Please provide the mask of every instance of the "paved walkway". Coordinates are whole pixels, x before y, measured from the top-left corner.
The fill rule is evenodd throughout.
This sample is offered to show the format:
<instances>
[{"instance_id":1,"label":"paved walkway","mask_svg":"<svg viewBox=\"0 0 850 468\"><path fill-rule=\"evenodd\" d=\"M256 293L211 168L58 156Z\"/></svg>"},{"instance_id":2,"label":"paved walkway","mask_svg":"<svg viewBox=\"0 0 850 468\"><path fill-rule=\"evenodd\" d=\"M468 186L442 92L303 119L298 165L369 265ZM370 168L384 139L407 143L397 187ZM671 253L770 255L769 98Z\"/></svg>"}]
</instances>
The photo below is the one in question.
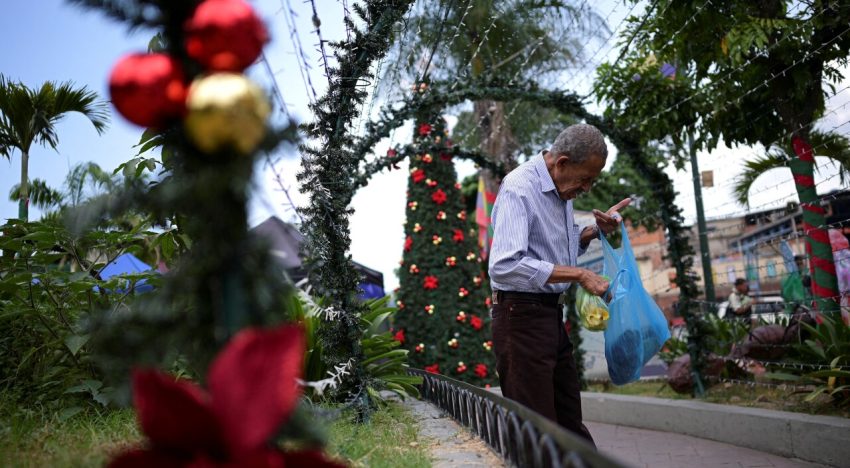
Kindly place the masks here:
<instances>
[{"instance_id":1,"label":"paved walkway","mask_svg":"<svg viewBox=\"0 0 850 468\"><path fill-rule=\"evenodd\" d=\"M706 468L723 467L748 468L823 468L823 465L792 459L732 445L684 435L586 421L600 452L617 460L627 467L678 468ZM423 443L428 443L435 467L440 468L467 467L471 468L502 467L506 466L499 456L489 448L486 444L456 422L434 405L410 397L403 403L419 422Z\"/></svg>"},{"instance_id":2,"label":"paved walkway","mask_svg":"<svg viewBox=\"0 0 850 468\"><path fill-rule=\"evenodd\" d=\"M788 459L775 455L732 445L684 435L591 422L586 422L600 452L612 457L631 467L677 468L681 467L694 468L734 467L739 468L771 467L782 468L819 468L825 466L794 459Z\"/></svg>"},{"instance_id":3,"label":"paved walkway","mask_svg":"<svg viewBox=\"0 0 850 468\"><path fill-rule=\"evenodd\" d=\"M487 446L483 441L461 426L435 406L420 400L409 398L403 403L420 423L420 436L428 440L434 468L443 468L466 467L473 468L500 467L506 466L500 457Z\"/></svg>"}]
</instances>

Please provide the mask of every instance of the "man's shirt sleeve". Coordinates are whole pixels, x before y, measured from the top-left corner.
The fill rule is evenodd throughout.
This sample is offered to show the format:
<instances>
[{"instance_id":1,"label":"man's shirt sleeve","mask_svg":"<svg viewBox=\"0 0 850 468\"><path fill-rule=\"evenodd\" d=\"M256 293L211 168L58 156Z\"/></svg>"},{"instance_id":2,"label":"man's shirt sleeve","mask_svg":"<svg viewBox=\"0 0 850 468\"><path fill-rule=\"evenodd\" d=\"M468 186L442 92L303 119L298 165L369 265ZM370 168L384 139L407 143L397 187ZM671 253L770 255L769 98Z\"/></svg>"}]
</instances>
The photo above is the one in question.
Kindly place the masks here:
<instances>
[{"instance_id":1,"label":"man's shirt sleeve","mask_svg":"<svg viewBox=\"0 0 850 468\"><path fill-rule=\"evenodd\" d=\"M489 272L492 281L509 290L528 291L530 285L536 289L542 289L551 275L554 268L552 263L533 258L528 255L530 221L527 206L522 197L512 189L503 185L498 195L493 211L494 238L490 253Z\"/></svg>"}]
</instances>

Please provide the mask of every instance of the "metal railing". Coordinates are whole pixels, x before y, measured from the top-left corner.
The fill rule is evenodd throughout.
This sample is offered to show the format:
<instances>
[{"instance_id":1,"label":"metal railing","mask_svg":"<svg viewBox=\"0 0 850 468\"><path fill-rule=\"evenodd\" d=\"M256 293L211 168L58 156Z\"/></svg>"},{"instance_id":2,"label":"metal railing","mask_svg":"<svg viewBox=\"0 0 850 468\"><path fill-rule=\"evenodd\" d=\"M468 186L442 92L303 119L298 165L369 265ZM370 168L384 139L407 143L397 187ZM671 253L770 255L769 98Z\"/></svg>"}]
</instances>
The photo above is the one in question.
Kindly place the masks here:
<instances>
[{"instance_id":1,"label":"metal railing","mask_svg":"<svg viewBox=\"0 0 850 468\"><path fill-rule=\"evenodd\" d=\"M439 407L483 440L508 462L519 467L560 467L619 468L623 465L600 454L590 445L575 435L521 404L498 395L492 392L442 375L429 373L418 369L409 369L410 374L423 377L423 382L420 387L421 398Z\"/></svg>"}]
</instances>

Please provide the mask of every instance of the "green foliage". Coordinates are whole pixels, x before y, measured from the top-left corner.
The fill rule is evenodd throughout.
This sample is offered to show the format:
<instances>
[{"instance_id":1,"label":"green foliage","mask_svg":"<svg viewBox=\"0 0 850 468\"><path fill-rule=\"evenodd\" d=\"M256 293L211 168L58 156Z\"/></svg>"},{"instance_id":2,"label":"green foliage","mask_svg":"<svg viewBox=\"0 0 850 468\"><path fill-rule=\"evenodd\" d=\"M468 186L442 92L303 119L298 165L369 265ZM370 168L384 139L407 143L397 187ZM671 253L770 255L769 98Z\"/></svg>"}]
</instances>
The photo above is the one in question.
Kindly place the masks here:
<instances>
[{"instance_id":1,"label":"green foliage","mask_svg":"<svg viewBox=\"0 0 850 468\"><path fill-rule=\"evenodd\" d=\"M55 126L68 112L79 112L88 118L99 134L106 129L109 119L107 103L98 100L97 94L84 87L78 88L71 82L59 83L46 81L37 89L30 88L19 82L14 82L0 74L0 143L0 156L10 158L14 149L28 154L33 143L43 144L55 149L58 144L58 137Z\"/></svg>"},{"instance_id":2,"label":"green foliage","mask_svg":"<svg viewBox=\"0 0 850 468\"><path fill-rule=\"evenodd\" d=\"M688 354L687 342L688 341L673 337L667 341L662 349L658 354L658 356L663 362L669 366L675 359L683 355Z\"/></svg>"},{"instance_id":3,"label":"green foliage","mask_svg":"<svg viewBox=\"0 0 850 468\"><path fill-rule=\"evenodd\" d=\"M366 301L365 305L367 312L360 317L362 333L360 343L363 350L364 360L363 364L368 378L366 390L374 401L385 401L379 392L388 389L403 398L410 396L417 397L419 393L415 385L421 384L421 378L407 375L407 350L399 349L400 343L394 340L385 323L398 310L387 306L388 297ZM333 387L339 384L339 379L343 378L336 369L329 367L322 358L324 351L323 342L320 338L320 329L328 325L333 318L334 311L326 306L328 299L313 297L307 291L299 290L297 294L291 295L286 305L290 321L301 324L305 331L307 346L305 357L304 380L308 382L307 388L314 400L321 400L326 386Z\"/></svg>"},{"instance_id":4,"label":"green foliage","mask_svg":"<svg viewBox=\"0 0 850 468\"><path fill-rule=\"evenodd\" d=\"M735 320L726 320L713 313L701 314L702 332L705 336L704 345L707 351L718 356L726 356L730 354L734 344L740 342L746 337L749 330L749 326L741 321Z\"/></svg>"},{"instance_id":5,"label":"green foliage","mask_svg":"<svg viewBox=\"0 0 850 468\"><path fill-rule=\"evenodd\" d=\"M812 401L822 394L831 396L834 403L840 406L850 405L850 355L850 327L828 315L820 315L821 323L813 326L800 321L801 326L807 333L806 338L794 347L797 357L791 361L806 364L814 364L829 367L813 371L808 371L792 368L782 368L782 372L771 372L765 375L774 379L793 382L797 384L808 385L814 387L805 400Z\"/></svg>"},{"instance_id":6,"label":"green foliage","mask_svg":"<svg viewBox=\"0 0 850 468\"><path fill-rule=\"evenodd\" d=\"M143 279L152 285L158 284L158 276L153 273L126 275L105 281L97 277L98 270L123 252L139 251L151 233L140 230L128 231L92 231L74 236L60 224L53 222L28 223L13 220L1 227L0 248L3 252L0 262L0 328L4 330L0 341L0 390L26 406L39 405L57 410L60 404L87 400L106 405L112 392L90 357L90 335L85 324L98 315L124 313L135 299L134 284Z\"/></svg>"},{"instance_id":7,"label":"green foliage","mask_svg":"<svg viewBox=\"0 0 850 468\"><path fill-rule=\"evenodd\" d=\"M353 10L363 23L358 26L349 17L344 20L352 32L351 39L336 44L336 65L326 68L330 86L326 94L311 106L315 120L304 129L315 145L302 145L303 165L298 177L302 190L310 196L310 206L303 209L306 259L311 281L319 295L329 298L333 307L342 313L337 320L322 328L323 358L329 367L354 360L350 375L334 393L339 401L357 397L361 416L365 418L371 405L365 392L366 379L361 346L360 315L365 311L355 298L360 280L349 255L349 205L355 189L353 181L347 177L355 174L363 154L351 150L354 142L350 127L367 95L362 83L374 77L370 71L372 63L385 55L393 38L394 27L412 5L412 0L368 0L353 6Z\"/></svg>"},{"instance_id":8,"label":"green foliage","mask_svg":"<svg viewBox=\"0 0 850 468\"><path fill-rule=\"evenodd\" d=\"M116 410L96 408L68 407L60 411L49 408L22 408L13 396L0 392L0 457L5 467L16 468L20 467L47 466L60 468L99 467L105 466L111 453L141 440L137 423L132 410Z\"/></svg>"},{"instance_id":9,"label":"green foliage","mask_svg":"<svg viewBox=\"0 0 850 468\"><path fill-rule=\"evenodd\" d=\"M549 146L563 129L578 122L574 115L561 113L558 110L520 101L516 102L506 103L508 110L505 116L510 130L517 148L516 153L528 157L532 157ZM458 121L452 131L454 140L466 142L469 147L479 147L481 142L479 131L480 118L473 112L461 112L458 116Z\"/></svg>"},{"instance_id":10,"label":"green foliage","mask_svg":"<svg viewBox=\"0 0 850 468\"><path fill-rule=\"evenodd\" d=\"M737 202L745 206L749 206L749 191L759 176L771 170L781 168L788 168L788 164L795 156L783 146L775 146L765 154L744 162L744 170L738 177L733 185L732 190ZM850 141L845 137L839 134L822 132L814 129L808 137L816 156L826 157L838 164L840 181L843 185L850 175Z\"/></svg>"},{"instance_id":11,"label":"green foliage","mask_svg":"<svg viewBox=\"0 0 850 468\"><path fill-rule=\"evenodd\" d=\"M346 419L338 419L329 428L329 438L328 453L347 460L349 465L355 467L388 468L427 468L432 466L427 445L419 432L420 425L415 417L407 410L394 401L378 411L364 424L353 423Z\"/></svg>"},{"instance_id":12,"label":"green foliage","mask_svg":"<svg viewBox=\"0 0 850 468\"><path fill-rule=\"evenodd\" d=\"M590 38L603 39L608 31L603 19L590 9L571 1L551 1L541 2L522 0L495 1L491 0L468 0L461 2L426 2L423 7L413 11L406 23L417 26L405 29L401 44L413 44L433 53L432 63L441 65L428 72L432 77L443 80L469 79L487 74L505 78L528 77L562 72L565 67L574 65L581 59L582 45ZM401 74L412 80L421 78L416 62L418 55L408 53L401 46L397 52L393 52L393 59L407 66L401 71L388 66L384 81L390 82Z\"/></svg>"},{"instance_id":13,"label":"green foliage","mask_svg":"<svg viewBox=\"0 0 850 468\"><path fill-rule=\"evenodd\" d=\"M411 160L411 176L408 180L408 203L405 228L406 242L400 274L399 309L394 325L404 336L404 345L411 352L410 363L419 368L438 365L440 373L480 386L495 382L495 359L484 345L491 340L487 302L489 291L478 252L476 231L469 231L468 217L473 215L465 213L455 170L445 142L446 134L445 121L438 115L423 114L414 121L414 147L419 149ZM429 277L436 278L437 288L425 287ZM477 375L475 371L477 365L483 365L484 376ZM458 371L461 362L467 367ZM436 197L442 194L445 200Z\"/></svg>"},{"instance_id":14,"label":"green foliage","mask_svg":"<svg viewBox=\"0 0 850 468\"><path fill-rule=\"evenodd\" d=\"M67 113L78 112L87 117L99 134L105 130L109 120L107 102L99 101L97 94L84 87L78 88L71 82L60 83L44 82L39 89L32 89L20 82L15 83L0 73L0 156L10 159L15 149L21 153L21 176L19 218L28 219L28 169L30 149L33 143L42 144L56 150L58 143L58 137L55 126Z\"/></svg>"}]
</instances>

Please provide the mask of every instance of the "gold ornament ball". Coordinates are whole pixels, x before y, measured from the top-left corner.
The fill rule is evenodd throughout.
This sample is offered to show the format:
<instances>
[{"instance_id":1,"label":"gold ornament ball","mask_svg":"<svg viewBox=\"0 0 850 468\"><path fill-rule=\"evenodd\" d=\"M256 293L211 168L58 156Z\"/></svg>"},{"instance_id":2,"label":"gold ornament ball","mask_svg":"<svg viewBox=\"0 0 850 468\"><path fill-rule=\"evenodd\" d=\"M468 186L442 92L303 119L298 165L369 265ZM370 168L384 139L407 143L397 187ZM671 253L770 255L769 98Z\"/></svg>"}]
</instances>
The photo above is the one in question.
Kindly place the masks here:
<instances>
[{"instance_id":1,"label":"gold ornament ball","mask_svg":"<svg viewBox=\"0 0 850 468\"><path fill-rule=\"evenodd\" d=\"M190 138L199 149L207 153L213 153L227 149L232 149L242 154L250 154L262 140L266 131L266 120L271 110L268 100L260 88L241 74L229 73L215 73L195 80L189 89L187 101L188 114L185 120L185 127Z\"/></svg>"}]
</instances>

